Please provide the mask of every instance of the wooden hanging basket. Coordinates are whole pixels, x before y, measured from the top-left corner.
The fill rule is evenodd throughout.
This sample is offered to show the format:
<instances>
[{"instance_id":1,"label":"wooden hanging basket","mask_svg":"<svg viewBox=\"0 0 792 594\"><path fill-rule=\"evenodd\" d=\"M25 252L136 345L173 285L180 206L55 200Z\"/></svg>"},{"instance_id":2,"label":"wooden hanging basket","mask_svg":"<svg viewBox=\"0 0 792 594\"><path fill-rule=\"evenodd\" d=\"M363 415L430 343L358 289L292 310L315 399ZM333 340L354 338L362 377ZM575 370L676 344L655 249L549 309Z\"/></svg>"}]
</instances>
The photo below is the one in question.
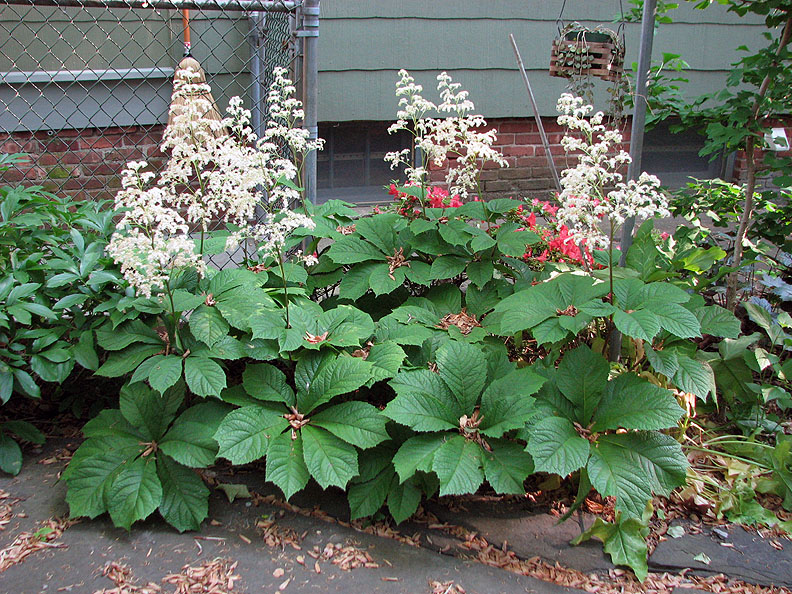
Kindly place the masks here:
<instances>
[{"instance_id":1,"label":"wooden hanging basket","mask_svg":"<svg viewBox=\"0 0 792 594\"><path fill-rule=\"evenodd\" d=\"M595 76L607 81L617 81L623 76L624 46L615 32L599 27L592 29L584 27L578 23L574 23L561 30L558 38L553 41L551 53L550 72L551 76L570 78L577 76Z\"/></svg>"}]
</instances>

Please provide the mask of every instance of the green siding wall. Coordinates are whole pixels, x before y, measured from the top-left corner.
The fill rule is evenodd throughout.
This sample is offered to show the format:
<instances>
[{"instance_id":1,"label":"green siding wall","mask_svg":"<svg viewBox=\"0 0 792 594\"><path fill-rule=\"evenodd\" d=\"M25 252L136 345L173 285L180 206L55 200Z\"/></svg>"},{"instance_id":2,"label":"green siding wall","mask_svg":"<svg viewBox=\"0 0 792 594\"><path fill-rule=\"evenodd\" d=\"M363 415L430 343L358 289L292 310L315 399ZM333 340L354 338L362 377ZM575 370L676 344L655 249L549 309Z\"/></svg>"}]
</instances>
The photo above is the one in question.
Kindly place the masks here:
<instances>
[{"instance_id":1,"label":"green siding wall","mask_svg":"<svg viewBox=\"0 0 792 594\"><path fill-rule=\"evenodd\" d=\"M447 0L438 3L415 0L376 1L326 0L322 4L319 52L320 70L319 105L320 121L392 120L397 100L393 94L398 68L407 68L424 87L427 95L432 98L436 74L445 69L469 91L478 111L491 118L528 115L529 105L507 35L513 32L521 51L541 113L553 116L556 98L565 88L566 81L548 75L551 42L557 33L556 21L562 1L518 0L481 1ZM674 23L658 29L653 56L658 57L664 52L680 54L690 64L688 94L695 95L721 88L731 63L737 59L736 46L758 47L762 42L763 22L756 18L742 19L717 5L701 12L682 0L682 6L673 13ZM616 0L568 0L564 13L565 21L577 20L587 25L608 24L620 8ZM628 65L637 60L640 26L629 24L625 27Z\"/></svg>"}]
</instances>

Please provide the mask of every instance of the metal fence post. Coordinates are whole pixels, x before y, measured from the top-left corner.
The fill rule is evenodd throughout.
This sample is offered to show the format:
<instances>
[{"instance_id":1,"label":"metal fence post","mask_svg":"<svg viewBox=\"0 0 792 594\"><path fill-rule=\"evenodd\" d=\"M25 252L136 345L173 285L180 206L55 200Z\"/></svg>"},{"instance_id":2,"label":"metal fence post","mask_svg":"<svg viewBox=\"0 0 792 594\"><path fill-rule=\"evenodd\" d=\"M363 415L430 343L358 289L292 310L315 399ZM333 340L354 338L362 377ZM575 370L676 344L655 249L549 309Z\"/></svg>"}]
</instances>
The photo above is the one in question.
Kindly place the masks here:
<instances>
[{"instance_id":1,"label":"metal fence post","mask_svg":"<svg viewBox=\"0 0 792 594\"><path fill-rule=\"evenodd\" d=\"M302 25L297 35L303 38L303 99L305 115L304 126L309 132L311 139L316 139L318 135L318 48L320 0L306 0L302 8ZM305 200L316 205L317 177L317 156L315 150L307 155L304 166Z\"/></svg>"}]
</instances>

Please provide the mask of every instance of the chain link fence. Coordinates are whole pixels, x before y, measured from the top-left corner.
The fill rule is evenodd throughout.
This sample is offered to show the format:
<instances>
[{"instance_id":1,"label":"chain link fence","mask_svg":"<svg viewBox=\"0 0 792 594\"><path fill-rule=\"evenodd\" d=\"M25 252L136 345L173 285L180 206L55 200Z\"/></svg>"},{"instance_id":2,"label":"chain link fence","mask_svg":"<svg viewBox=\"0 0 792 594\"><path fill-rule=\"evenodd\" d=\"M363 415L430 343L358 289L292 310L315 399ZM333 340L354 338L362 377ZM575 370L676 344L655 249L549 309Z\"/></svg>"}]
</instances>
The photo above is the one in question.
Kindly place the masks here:
<instances>
[{"instance_id":1,"label":"chain link fence","mask_svg":"<svg viewBox=\"0 0 792 594\"><path fill-rule=\"evenodd\" d=\"M0 0L0 127L0 153L27 153L30 165L0 173L0 182L38 184L50 191L80 199L111 199L120 186L120 173L128 161L145 159L155 167L163 167L167 157L158 150L168 115L174 71L184 52L183 9L189 9L191 52L205 70L219 110L223 114L230 98L239 95L251 110L254 129L261 132L262 119L266 119L266 98L274 67L286 67L302 92L302 73L310 60L305 60L303 39L318 35L318 6L305 8L302 2L238 0L45 0ZM313 101L303 93L303 101Z\"/></svg>"}]
</instances>

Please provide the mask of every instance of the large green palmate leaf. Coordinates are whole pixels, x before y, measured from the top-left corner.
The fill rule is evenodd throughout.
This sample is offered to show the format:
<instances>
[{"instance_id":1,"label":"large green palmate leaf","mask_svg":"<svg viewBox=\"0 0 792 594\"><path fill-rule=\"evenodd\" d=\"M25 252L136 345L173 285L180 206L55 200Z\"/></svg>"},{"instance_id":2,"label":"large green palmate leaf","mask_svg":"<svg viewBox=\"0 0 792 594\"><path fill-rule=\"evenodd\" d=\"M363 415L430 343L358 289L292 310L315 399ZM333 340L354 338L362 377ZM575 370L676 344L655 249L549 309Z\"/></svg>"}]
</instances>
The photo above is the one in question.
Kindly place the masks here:
<instances>
[{"instance_id":1,"label":"large green palmate leaf","mask_svg":"<svg viewBox=\"0 0 792 594\"><path fill-rule=\"evenodd\" d=\"M399 484L397 479L394 478L387 499L387 503L388 509L395 522L399 524L413 515L417 510L421 500L422 494L421 489L410 480Z\"/></svg>"},{"instance_id":2,"label":"large green palmate leaf","mask_svg":"<svg viewBox=\"0 0 792 594\"><path fill-rule=\"evenodd\" d=\"M353 446L343 441L325 430L307 425L300 430L303 438L303 453L306 466L311 474L321 487L336 486L344 489L348 482L358 474L357 452Z\"/></svg>"},{"instance_id":3,"label":"large green palmate leaf","mask_svg":"<svg viewBox=\"0 0 792 594\"><path fill-rule=\"evenodd\" d=\"M482 452L482 460L486 479L497 493L522 495L525 493L524 482L529 475L534 472L534 464L531 456L517 443L503 440L490 440L491 451Z\"/></svg>"},{"instance_id":4,"label":"large green palmate leaf","mask_svg":"<svg viewBox=\"0 0 792 594\"><path fill-rule=\"evenodd\" d=\"M466 343L450 341L443 345L437 350L436 359L439 375L457 399L461 410L472 413L487 379L487 363L481 349Z\"/></svg>"},{"instance_id":5,"label":"large green palmate leaf","mask_svg":"<svg viewBox=\"0 0 792 594\"><path fill-rule=\"evenodd\" d=\"M270 407L262 405L252 405L242 407L231 412L223 419L213 437L219 445L217 456L226 458L234 464L244 464L262 457L266 454L271 440L278 435L288 427L288 421L282 416L286 411L274 406Z\"/></svg>"},{"instance_id":6,"label":"large green palmate leaf","mask_svg":"<svg viewBox=\"0 0 792 594\"><path fill-rule=\"evenodd\" d=\"M696 308L693 313L700 322L702 333L720 337L735 339L741 334L741 324L738 318L731 312L719 306L713 305Z\"/></svg>"},{"instance_id":7,"label":"large green palmate leaf","mask_svg":"<svg viewBox=\"0 0 792 594\"><path fill-rule=\"evenodd\" d=\"M490 383L482 396L481 409L483 416L479 429L481 433L489 437L501 437L506 431L521 428L535 411L535 399L531 397L544 383L545 379L527 368L522 368Z\"/></svg>"},{"instance_id":8,"label":"large green palmate leaf","mask_svg":"<svg viewBox=\"0 0 792 594\"><path fill-rule=\"evenodd\" d=\"M360 358L354 357L332 355L323 359L316 372L306 384L297 382L298 391L296 400L298 410L305 415L322 404L326 403L336 396L353 392L367 383L371 377L372 364L367 362Z\"/></svg>"},{"instance_id":9,"label":"large green palmate leaf","mask_svg":"<svg viewBox=\"0 0 792 594\"><path fill-rule=\"evenodd\" d=\"M405 352L396 342L390 341L385 341L371 346L366 361L372 364L372 382L385 380L394 377L398 372L406 356Z\"/></svg>"},{"instance_id":10,"label":"large green palmate leaf","mask_svg":"<svg viewBox=\"0 0 792 594\"><path fill-rule=\"evenodd\" d=\"M397 396L388 404L383 412L388 418L408 426L417 431L439 431L458 428L460 416L465 413L450 390L437 374L423 369L398 374L389 384L396 392Z\"/></svg>"},{"instance_id":11,"label":"large green palmate leaf","mask_svg":"<svg viewBox=\"0 0 792 594\"><path fill-rule=\"evenodd\" d=\"M432 468L440 480L440 495L456 495L471 494L476 492L484 480L484 473L482 467L482 448L476 443L466 439L460 435L455 435L446 441L436 452L433 461Z\"/></svg>"},{"instance_id":12,"label":"large green palmate leaf","mask_svg":"<svg viewBox=\"0 0 792 594\"><path fill-rule=\"evenodd\" d=\"M208 515L208 499L210 492L201 479L194 471L179 464L166 456L158 456L157 461L157 472L162 488L162 498L159 508L160 513L166 521L180 532L199 529L202 522Z\"/></svg>"},{"instance_id":13,"label":"large green palmate leaf","mask_svg":"<svg viewBox=\"0 0 792 594\"><path fill-rule=\"evenodd\" d=\"M377 512L385 502L393 486L399 484L392 466L385 457L387 451L376 448L368 452L376 452L376 456L382 459L383 463L367 464L361 454L360 465L360 476L348 488L348 499L350 508L351 518L355 519L370 516Z\"/></svg>"},{"instance_id":14,"label":"large green palmate leaf","mask_svg":"<svg viewBox=\"0 0 792 594\"><path fill-rule=\"evenodd\" d=\"M647 307L660 321L662 328L675 335L681 338L694 338L701 335L701 326L696 316L681 305L677 303L662 301L652 301Z\"/></svg>"},{"instance_id":15,"label":"large green palmate leaf","mask_svg":"<svg viewBox=\"0 0 792 594\"><path fill-rule=\"evenodd\" d=\"M354 266L344 275L339 286L339 295L342 299L357 300L367 292L370 288L370 284L369 280L374 269L378 267L378 263L374 262L365 262Z\"/></svg>"},{"instance_id":16,"label":"large green palmate leaf","mask_svg":"<svg viewBox=\"0 0 792 594\"><path fill-rule=\"evenodd\" d=\"M310 478L310 474L304 460L302 435L299 431L293 439L290 432L285 432L278 435L271 440L266 461L266 480L272 482L282 490L287 500L306 486Z\"/></svg>"},{"instance_id":17,"label":"large green palmate leaf","mask_svg":"<svg viewBox=\"0 0 792 594\"><path fill-rule=\"evenodd\" d=\"M429 433L413 436L403 443L393 458L393 464L402 484L418 471L431 472L434 457L439 448L442 447L448 434L444 433Z\"/></svg>"},{"instance_id":18,"label":"large green palmate leaf","mask_svg":"<svg viewBox=\"0 0 792 594\"><path fill-rule=\"evenodd\" d=\"M262 288L246 286L247 287L238 287L223 293L217 300L216 307L228 323L235 328L245 331L251 331L250 320L263 310L276 307L273 300Z\"/></svg>"},{"instance_id":19,"label":"large green palmate leaf","mask_svg":"<svg viewBox=\"0 0 792 594\"><path fill-rule=\"evenodd\" d=\"M286 375L274 365L264 363L247 365L242 375L242 384L247 394L257 399L267 401L282 402L289 406L294 405L295 401L294 390L288 385Z\"/></svg>"},{"instance_id":20,"label":"large green palmate leaf","mask_svg":"<svg viewBox=\"0 0 792 594\"><path fill-rule=\"evenodd\" d=\"M685 392L694 394L702 400L706 400L709 393L715 391L715 376L713 371L709 364L678 352L677 356L678 366L671 379L677 387Z\"/></svg>"},{"instance_id":21,"label":"large green palmate leaf","mask_svg":"<svg viewBox=\"0 0 792 594\"><path fill-rule=\"evenodd\" d=\"M175 390L166 392L165 395L161 396L142 383L125 384L120 391L120 411L124 418L133 426L138 428L146 438L153 441L160 439L175 415L176 410L181 403L181 395Z\"/></svg>"},{"instance_id":22,"label":"large green palmate leaf","mask_svg":"<svg viewBox=\"0 0 792 594\"><path fill-rule=\"evenodd\" d=\"M107 511L105 500L105 492L115 476L125 464L132 460L143 451L144 447L136 440L124 437L117 438L107 437L89 439L78 448L63 475L68 487L66 497L72 518L85 516L93 518Z\"/></svg>"},{"instance_id":23,"label":"large green palmate leaf","mask_svg":"<svg viewBox=\"0 0 792 594\"><path fill-rule=\"evenodd\" d=\"M190 330L195 338L211 347L228 334L230 327L228 323L217 308L205 305L201 305L190 315L189 324Z\"/></svg>"},{"instance_id":24,"label":"large green palmate leaf","mask_svg":"<svg viewBox=\"0 0 792 594\"><path fill-rule=\"evenodd\" d=\"M620 375L608 383L606 391L594 416L593 431L615 430L620 428L633 429L663 429L674 427L684 412L670 391L659 387L632 373Z\"/></svg>"},{"instance_id":25,"label":"large green palmate leaf","mask_svg":"<svg viewBox=\"0 0 792 594\"><path fill-rule=\"evenodd\" d=\"M434 260L431 266L430 278L435 280L446 279L455 277L461 274L465 269L469 259L460 256L448 255L443 255Z\"/></svg>"},{"instance_id":26,"label":"large green palmate leaf","mask_svg":"<svg viewBox=\"0 0 792 594\"><path fill-rule=\"evenodd\" d=\"M557 474L563 477L586 465L589 457L590 449L589 442L578 434L575 428L569 420L559 417L548 417L541 420L532 430L526 449L531 454L537 471Z\"/></svg>"},{"instance_id":27,"label":"large green palmate leaf","mask_svg":"<svg viewBox=\"0 0 792 594\"><path fill-rule=\"evenodd\" d=\"M584 426L588 425L606 386L609 370L609 366L604 357L595 353L587 346L583 345L566 353L559 365L556 375L556 384L564 396L576 406L577 420Z\"/></svg>"},{"instance_id":28,"label":"large green palmate leaf","mask_svg":"<svg viewBox=\"0 0 792 594\"><path fill-rule=\"evenodd\" d=\"M385 253L390 255L397 246L396 237L396 231L395 227L403 223L395 213L385 213L369 217L364 217L357 220L355 224L356 231L359 235Z\"/></svg>"},{"instance_id":29,"label":"large green palmate leaf","mask_svg":"<svg viewBox=\"0 0 792 594\"><path fill-rule=\"evenodd\" d=\"M327 253L330 259L337 264L354 264L374 260L384 261L387 258L385 253L368 242L361 239L353 235L349 235L335 241L330 247Z\"/></svg>"},{"instance_id":30,"label":"large green palmate leaf","mask_svg":"<svg viewBox=\"0 0 792 594\"><path fill-rule=\"evenodd\" d=\"M644 533L648 531L639 520L631 518L623 519L617 523L609 523L598 517L592 526L572 541L572 545L577 545L591 538L595 538L603 542L605 552L609 554L614 564L631 567L639 580L644 581L648 575L647 554L647 548Z\"/></svg>"},{"instance_id":31,"label":"large green palmate leaf","mask_svg":"<svg viewBox=\"0 0 792 594\"><path fill-rule=\"evenodd\" d=\"M110 486L105 490L105 504L113 522L117 526L129 529L133 523L146 518L158 508L162 500L163 493L161 484L156 472L156 462L153 456L136 458L124 464L116 474Z\"/></svg>"},{"instance_id":32,"label":"large green palmate leaf","mask_svg":"<svg viewBox=\"0 0 792 594\"><path fill-rule=\"evenodd\" d=\"M604 496L615 496L617 500L616 507L627 517L639 519L653 493L668 495L672 489L684 483L687 466L687 461L678 443L672 437L653 431L642 431L620 434L599 436L596 446L592 450L587 467L587 471L594 488Z\"/></svg>"},{"instance_id":33,"label":"large green palmate leaf","mask_svg":"<svg viewBox=\"0 0 792 594\"><path fill-rule=\"evenodd\" d=\"M226 386L226 375L222 367L211 358L203 356L188 356L184 362L184 373L186 382L190 390L195 394L201 396L214 396L219 397L220 393Z\"/></svg>"},{"instance_id":34,"label":"large green palmate leaf","mask_svg":"<svg viewBox=\"0 0 792 594\"><path fill-rule=\"evenodd\" d=\"M325 429L346 442L363 449L371 448L390 438L385 428L387 419L380 412L377 408L368 403L357 401L350 401L333 406L318 413L311 418L311 424Z\"/></svg>"},{"instance_id":35,"label":"large green palmate leaf","mask_svg":"<svg viewBox=\"0 0 792 594\"><path fill-rule=\"evenodd\" d=\"M373 267L368 279L369 287L376 296L385 295L394 291L404 283L406 276L405 267L399 267L392 271L387 263L379 263Z\"/></svg>"},{"instance_id":36,"label":"large green palmate leaf","mask_svg":"<svg viewBox=\"0 0 792 594\"><path fill-rule=\"evenodd\" d=\"M161 394L181 379L182 373L182 357L175 355L155 355L144 362L140 365L133 375L131 381L134 382L140 380L147 379L152 388Z\"/></svg>"},{"instance_id":37,"label":"large green palmate leaf","mask_svg":"<svg viewBox=\"0 0 792 594\"><path fill-rule=\"evenodd\" d=\"M634 310L629 313L616 309L613 315L613 321L618 330L627 336L651 342L659 332L661 328L660 320L651 311L643 309Z\"/></svg>"},{"instance_id":38,"label":"large green palmate leaf","mask_svg":"<svg viewBox=\"0 0 792 594\"><path fill-rule=\"evenodd\" d=\"M114 351L118 351L123 349L134 343L143 343L151 345L155 345L164 346L162 340L155 330L149 327L142 321L135 319L125 323L116 328L106 325L96 331L97 341L99 345L106 350Z\"/></svg>"},{"instance_id":39,"label":"large green palmate leaf","mask_svg":"<svg viewBox=\"0 0 792 594\"><path fill-rule=\"evenodd\" d=\"M209 466L214 462L218 451L218 446L214 436L229 411L230 407L222 402L206 402L197 404L184 411L176 420L163 438L159 445L160 450L181 464L190 467L197 468Z\"/></svg>"}]
</instances>

